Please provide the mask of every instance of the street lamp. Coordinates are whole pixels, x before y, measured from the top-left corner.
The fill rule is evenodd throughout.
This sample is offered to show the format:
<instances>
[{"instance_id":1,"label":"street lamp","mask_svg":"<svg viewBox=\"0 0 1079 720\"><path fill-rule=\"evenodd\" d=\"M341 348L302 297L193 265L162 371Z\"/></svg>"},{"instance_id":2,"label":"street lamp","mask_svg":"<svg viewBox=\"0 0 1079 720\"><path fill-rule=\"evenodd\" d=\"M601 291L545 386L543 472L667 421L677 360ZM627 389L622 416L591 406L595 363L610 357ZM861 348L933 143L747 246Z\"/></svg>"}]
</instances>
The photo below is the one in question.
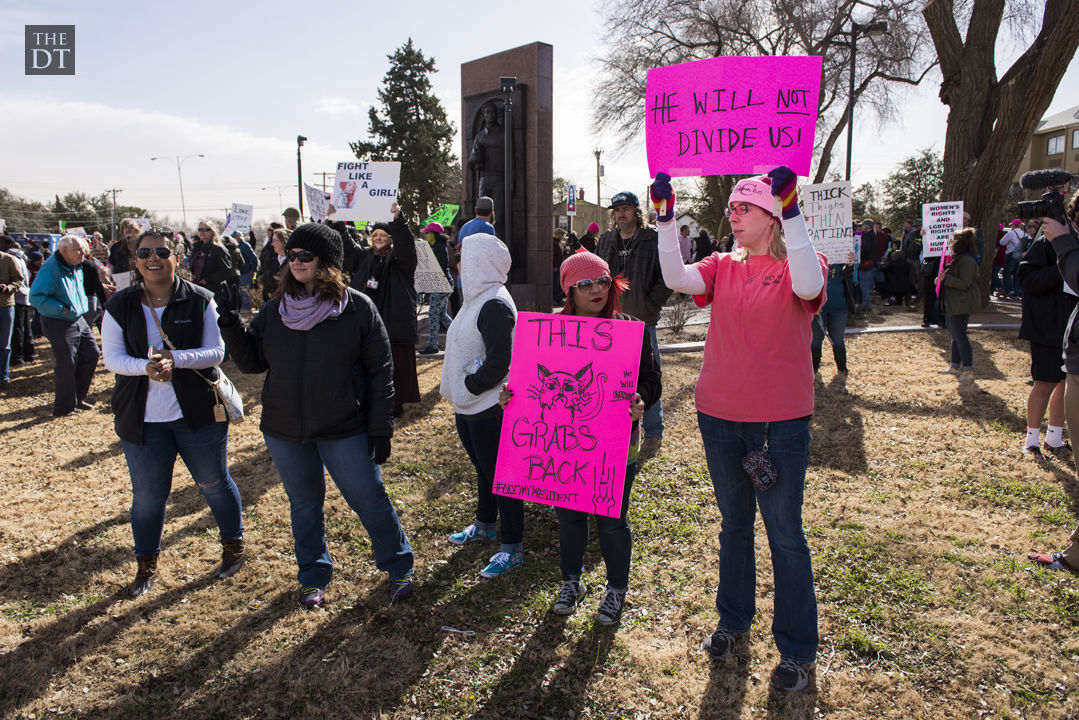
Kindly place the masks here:
<instances>
[{"instance_id":1,"label":"street lamp","mask_svg":"<svg viewBox=\"0 0 1079 720\"><path fill-rule=\"evenodd\" d=\"M852 27L848 34L850 39L849 97L848 102L848 122L845 178L848 182L851 178L853 123L855 99L854 95L855 83L856 40L859 33L865 36L877 33L887 32L888 28L887 22L879 21L862 25L852 19Z\"/></svg>"},{"instance_id":2,"label":"street lamp","mask_svg":"<svg viewBox=\"0 0 1079 720\"><path fill-rule=\"evenodd\" d=\"M307 139L305 136L299 135L297 137L297 177L298 199L300 219L302 220L303 214L303 189L302 172L301 149Z\"/></svg>"},{"instance_id":3,"label":"street lamp","mask_svg":"<svg viewBox=\"0 0 1079 720\"><path fill-rule=\"evenodd\" d=\"M270 189L277 189L279 197L279 210L283 210L283 204L281 192L282 188L297 187L293 184L289 184L287 185L277 185L261 187L260 190L263 191Z\"/></svg>"},{"instance_id":4,"label":"street lamp","mask_svg":"<svg viewBox=\"0 0 1079 720\"><path fill-rule=\"evenodd\" d=\"M181 157L175 155L175 159L178 175L184 226L187 226L185 201L183 193L181 168L183 163L188 159L195 157L204 158L205 154L194 154ZM162 160L172 159L168 156L151 157L151 161Z\"/></svg>"}]
</instances>

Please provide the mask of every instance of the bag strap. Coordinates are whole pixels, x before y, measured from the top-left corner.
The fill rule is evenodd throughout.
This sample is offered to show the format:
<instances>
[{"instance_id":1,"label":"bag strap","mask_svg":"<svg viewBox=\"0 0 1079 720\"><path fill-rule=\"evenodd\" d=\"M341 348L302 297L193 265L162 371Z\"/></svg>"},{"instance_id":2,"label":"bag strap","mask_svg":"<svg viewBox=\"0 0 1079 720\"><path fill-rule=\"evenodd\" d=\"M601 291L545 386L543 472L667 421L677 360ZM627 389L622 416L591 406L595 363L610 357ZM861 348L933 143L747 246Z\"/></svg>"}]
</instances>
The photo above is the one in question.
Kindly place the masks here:
<instances>
[{"instance_id":1,"label":"bag strap","mask_svg":"<svg viewBox=\"0 0 1079 720\"><path fill-rule=\"evenodd\" d=\"M764 426L764 443L762 448L764 452L768 452L769 446L769 437L768 439L769 431L769 427L770 423L766 422Z\"/></svg>"},{"instance_id":2,"label":"bag strap","mask_svg":"<svg viewBox=\"0 0 1079 720\"><path fill-rule=\"evenodd\" d=\"M163 340L172 352L178 350L168 337L163 328L148 294L144 289L143 295L146 299L149 310L156 326ZM225 404L221 396L217 381L212 381L207 378L197 369L192 369L194 373L212 388L220 403Z\"/></svg>"}]
</instances>

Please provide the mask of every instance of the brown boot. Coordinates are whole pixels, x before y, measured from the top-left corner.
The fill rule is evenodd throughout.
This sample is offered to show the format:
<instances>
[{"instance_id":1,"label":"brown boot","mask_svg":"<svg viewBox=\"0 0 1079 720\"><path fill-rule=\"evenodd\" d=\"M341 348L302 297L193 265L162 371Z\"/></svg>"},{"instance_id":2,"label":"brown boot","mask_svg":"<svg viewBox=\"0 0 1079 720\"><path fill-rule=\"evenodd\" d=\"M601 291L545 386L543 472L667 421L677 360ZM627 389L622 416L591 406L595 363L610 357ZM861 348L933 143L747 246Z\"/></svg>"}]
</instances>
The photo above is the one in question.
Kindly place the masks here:
<instances>
[{"instance_id":1,"label":"brown boot","mask_svg":"<svg viewBox=\"0 0 1079 720\"><path fill-rule=\"evenodd\" d=\"M246 558L244 540L242 538L234 540L222 540L222 556L220 566L214 571L213 576L216 579L222 579L230 577L236 573L244 565Z\"/></svg>"},{"instance_id":2,"label":"brown boot","mask_svg":"<svg viewBox=\"0 0 1079 720\"><path fill-rule=\"evenodd\" d=\"M137 597L146 593L152 588L154 580L157 576L157 565L158 555L144 555L136 557L137 563L137 573L128 590L130 597Z\"/></svg>"}]
</instances>

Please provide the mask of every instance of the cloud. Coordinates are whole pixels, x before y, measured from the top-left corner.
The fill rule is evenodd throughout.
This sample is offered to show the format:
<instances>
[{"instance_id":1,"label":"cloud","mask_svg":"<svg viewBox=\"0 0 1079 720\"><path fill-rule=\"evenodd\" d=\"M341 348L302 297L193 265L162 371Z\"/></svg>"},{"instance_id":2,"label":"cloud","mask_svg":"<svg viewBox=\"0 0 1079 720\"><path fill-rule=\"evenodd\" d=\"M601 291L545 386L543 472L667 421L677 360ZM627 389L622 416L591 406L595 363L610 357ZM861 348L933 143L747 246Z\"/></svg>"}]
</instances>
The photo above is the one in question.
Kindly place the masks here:
<instances>
[{"instance_id":1,"label":"cloud","mask_svg":"<svg viewBox=\"0 0 1079 720\"><path fill-rule=\"evenodd\" d=\"M333 115L351 113L359 113L361 110L361 106L342 96L331 96L320 99L313 109L314 112L331 114Z\"/></svg>"}]
</instances>

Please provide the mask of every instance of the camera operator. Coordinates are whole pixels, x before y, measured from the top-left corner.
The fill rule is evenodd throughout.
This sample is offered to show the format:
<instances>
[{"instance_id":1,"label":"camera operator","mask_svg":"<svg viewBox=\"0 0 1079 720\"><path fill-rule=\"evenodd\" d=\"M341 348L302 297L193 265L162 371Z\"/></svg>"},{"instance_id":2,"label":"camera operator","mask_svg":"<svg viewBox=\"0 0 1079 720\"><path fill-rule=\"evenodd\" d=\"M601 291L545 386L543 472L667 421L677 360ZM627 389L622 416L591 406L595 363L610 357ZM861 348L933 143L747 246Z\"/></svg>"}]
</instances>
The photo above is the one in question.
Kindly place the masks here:
<instances>
[{"instance_id":1,"label":"camera operator","mask_svg":"<svg viewBox=\"0 0 1079 720\"><path fill-rule=\"evenodd\" d=\"M1073 290L1079 288L1079 231L1076 226L1079 221L1079 191L1070 197L1063 212L1059 212L1049 193L1043 196L1042 206L1048 205L1052 215L1043 218L1041 229L1046 239L1050 241L1057 256L1058 267L1064 283ZM1065 414L1070 432L1075 433L1079 427L1079 324L1074 313L1069 321L1064 339L1065 381ZM1032 553L1027 557L1050 569L1065 570L1079 574L1079 526L1070 536L1070 546L1062 552L1042 553ZM1069 190L1070 181L1061 187L1058 196Z\"/></svg>"}]
</instances>

